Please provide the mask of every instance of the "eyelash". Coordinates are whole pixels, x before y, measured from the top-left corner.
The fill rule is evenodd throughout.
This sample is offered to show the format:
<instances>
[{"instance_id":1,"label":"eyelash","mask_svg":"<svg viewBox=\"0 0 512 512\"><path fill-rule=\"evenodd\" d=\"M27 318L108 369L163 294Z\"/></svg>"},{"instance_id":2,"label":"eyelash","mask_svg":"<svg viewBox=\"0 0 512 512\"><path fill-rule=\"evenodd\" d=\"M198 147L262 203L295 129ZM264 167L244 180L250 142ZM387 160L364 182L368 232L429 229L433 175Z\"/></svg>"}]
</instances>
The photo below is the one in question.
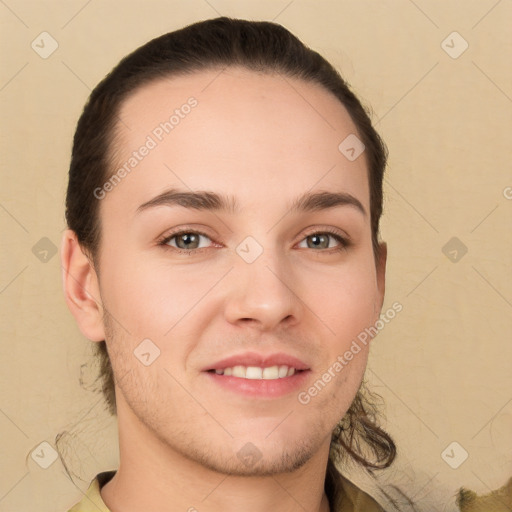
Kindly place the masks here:
<instances>
[{"instance_id":1,"label":"eyelash","mask_svg":"<svg viewBox=\"0 0 512 512\"><path fill-rule=\"evenodd\" d=\"M157 245L170 250L176 253L190 255L193 253L200 253L210 248L211 247L194 249L182 249L168 245L169 241L176 237L185 234L195 234L204 236L213 241L209 235L201 231L189 229L183 229L165 235L157 241ZM339 244L338 246L331 248L320 250L311 249L314 250L312 251L330 254L340 252L348 249L348 247L352 245L351 241L339 232L330 228L331 229L317 230L305 235L301 242L305 239L314 235L328 235L334 238Z\"/></svg>"}]
</instances>

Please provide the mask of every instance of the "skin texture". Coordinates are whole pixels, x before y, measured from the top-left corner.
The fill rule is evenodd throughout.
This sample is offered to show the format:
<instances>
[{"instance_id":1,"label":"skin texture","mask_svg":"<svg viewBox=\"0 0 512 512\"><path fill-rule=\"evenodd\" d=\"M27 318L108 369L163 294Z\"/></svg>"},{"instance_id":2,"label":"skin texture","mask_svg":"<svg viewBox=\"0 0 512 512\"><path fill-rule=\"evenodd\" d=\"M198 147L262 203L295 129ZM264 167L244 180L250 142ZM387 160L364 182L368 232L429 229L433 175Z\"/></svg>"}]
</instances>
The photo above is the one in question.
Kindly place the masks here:
<instances>
[{"instance_id":1,"label":"skin texture","mask_svg":"<svg viewBox=\"0 0 512 512\"><path fill-rule=\"evenodd\" d=\"M148 510L255 511L329 510L323 489L331 432L350 406L363 377L368 354L367 346L306 405L298 403L297 392L309 388L348 348L359 333L378 319L383 302L386 249L382 243L382 258L375 262L371 241L369 190L364 154L351 163L337 148L341 141L357 131L344 106L321 87L277 75L230 68L223 71L213 70L151 83L136 91L121 108L115 157L120 167L156 127L192 96L199 102L101 202L102 237L98 275L69 230L64 234L61 252L66 300L83 334L92 341L106 340L115 375L121 462L116 476L101 490L103 499L112 512ZM282 351L303 360L311 370L305 386L278 398L247 397L214 384L201 369L223 358L250 350L264 355ZM234 196L241 210L236 214L162 205L137 213L138 207L169 188L209 191ZM291 212L288 205L302 193L321 191L347 192L359 200L367 215L347 204L319 211ZM205 232L193 253L180 255L176 248L185 246L181 237L159 246L157 240L177 229ZM161 350L158 358L147 367L132 354L143 339L149 339ZM235 250L250 235L264 252L249 264ZM346 249L331 236L319 248L311 243L312 236L333 228L352 241ZM236 453L249 442L261 457L253 464L245 465Z\"/></svg>"}]
</instances>

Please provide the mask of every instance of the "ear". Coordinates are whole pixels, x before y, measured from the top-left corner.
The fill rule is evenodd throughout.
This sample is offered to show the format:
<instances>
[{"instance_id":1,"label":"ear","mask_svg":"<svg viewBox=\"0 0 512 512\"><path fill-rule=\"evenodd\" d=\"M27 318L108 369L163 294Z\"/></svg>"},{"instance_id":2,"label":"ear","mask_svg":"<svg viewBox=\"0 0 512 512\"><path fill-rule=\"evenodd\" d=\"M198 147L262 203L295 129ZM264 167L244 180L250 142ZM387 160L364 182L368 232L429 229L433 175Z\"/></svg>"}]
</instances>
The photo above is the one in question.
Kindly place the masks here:
<instances>
[{"instance_id":1,"label":"ear","mask_svg":"<svg viewBox=\"0 0 512 512\"><path fill-rule=\"evenodd\" d=\"M376 270L377 286L378 290L377 297L375 305L375 312L380 315L384 300L385 292L386 263L387 261L387 244L384 242L379 242L379 255L376 261Z\"/></svg>"},{"instance_id":2,"label":"ear","mask_svg":"<svg viewBox=\"0 0 512 512\"><path fill-rule=\"evenodd\" d=\"M98 278L95 270L89 258L83 251L78 241L74 231L67 229L63 234L60 251L62 271L63 287L66 302L77 323L80 330L90 341L100 341L105 340L105 335L103 323L103 309L101 301Z\"/></svg>"}]
</instances>

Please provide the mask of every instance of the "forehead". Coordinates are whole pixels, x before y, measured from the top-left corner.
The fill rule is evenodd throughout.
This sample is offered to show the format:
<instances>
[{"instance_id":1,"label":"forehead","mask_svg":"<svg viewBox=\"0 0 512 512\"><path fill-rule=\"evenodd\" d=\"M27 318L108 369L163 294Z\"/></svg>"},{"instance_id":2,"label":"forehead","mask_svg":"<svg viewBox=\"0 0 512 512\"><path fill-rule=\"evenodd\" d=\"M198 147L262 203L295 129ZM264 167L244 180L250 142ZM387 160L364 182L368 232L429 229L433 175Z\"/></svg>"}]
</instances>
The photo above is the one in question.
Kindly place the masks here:
<instances>
[{"instance_id":1,"label":"forehead","mask_svg":"<svg viewBox=\"0 0 512 512\"><path fill-rule=\"evenodd\" d=\"M368 189L365 156L350 162L338 149L339 144L351 134L357 134L357 130L346 109L339 100L321 86L273 73L259 73L239 68L206 70L182 76L159 79L137 89L120 107L113 154L116 165L112 172L124 166L127 174L108 196L108 203L136 210L137 206L169 187L222 191L240 198L241 204L269 200L269 190L281 190L282 195L295 195L315 187L340 189L359 196L360 201L368 207Z\"/></svg>"}]
</instances>

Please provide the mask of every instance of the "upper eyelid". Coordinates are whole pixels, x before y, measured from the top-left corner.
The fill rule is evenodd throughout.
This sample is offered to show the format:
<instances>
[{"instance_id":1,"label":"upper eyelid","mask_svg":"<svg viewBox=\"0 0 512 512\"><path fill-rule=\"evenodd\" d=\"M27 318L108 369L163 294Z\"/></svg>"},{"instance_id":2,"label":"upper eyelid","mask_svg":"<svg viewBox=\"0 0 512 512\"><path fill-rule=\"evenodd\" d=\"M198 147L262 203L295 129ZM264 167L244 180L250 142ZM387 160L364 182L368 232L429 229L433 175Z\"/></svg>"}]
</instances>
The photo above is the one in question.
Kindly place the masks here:
<instances>
[{"instance_id":1,"label":"upper eyelid","mask_svg":"<svg viewBox=\"0 0 512 512\"><path fill-rule=\"evenodd\" d=\"M317 234L327 234L335 238L338 237L348 245L351 241L351 237L342 230L335 228L319 227L314 227L307 231L297 243L301 243L307 237ZM212 242L216 243L212 236L204 232L197 229L185 228L160 237L158 243L164 245L168 244L169 241L178 236L191 233L200 235L209 238ZM201 249L189 249L192 251L197 251ZM177 248L180 250L187 250Z\"/></svg>"},{"instance_id":2,"label":"upper eyelid","mask_svg":"<svg viewBox=\"0 0 512 512\"><path fill-rule=\"evenodd\" d=\"M168 242L174 238L184 234L190 234L188 233L196 234L207 237L211 241L215 243L216 243L212 238L211 236L203 232L195 230L187 229L189 230L183 230L168 234L163 236L159 238L158 243L158 244L163 245L168 244ZM183 249L178 249L181 250L185 250Z\"/></svg>"}]
</instances>

